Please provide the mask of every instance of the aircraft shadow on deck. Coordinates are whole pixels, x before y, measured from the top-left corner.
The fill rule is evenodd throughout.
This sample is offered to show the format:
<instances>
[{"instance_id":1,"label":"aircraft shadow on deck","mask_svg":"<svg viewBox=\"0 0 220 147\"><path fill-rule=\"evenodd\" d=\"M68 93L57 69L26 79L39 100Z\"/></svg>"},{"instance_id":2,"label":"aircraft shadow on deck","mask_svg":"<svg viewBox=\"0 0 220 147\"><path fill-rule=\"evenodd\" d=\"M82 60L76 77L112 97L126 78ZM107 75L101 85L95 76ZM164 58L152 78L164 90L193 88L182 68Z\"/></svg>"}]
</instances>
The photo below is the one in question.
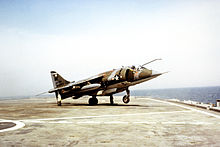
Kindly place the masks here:
<instances>
[{"instance_id":1,"label":"aircraft shadow on deck","mask_svg":"<svg viewBox=\"0 0 220 147\"><path fill-rule=\"evenodd\" d=\"M95 105L91 105L84 103L70 103L66 102L68 103L62 103L62 106L60 107L67 107L82 106L88 106L92 108L92 107L97 108L97 106L101 108L102 107L104 106L109 107L107 106L111 107L109 106L118 107L129 107L127 108L132 107L136 107L140 109L144 109L152 107L162 107L158 105L159 106L155 105L155 106L146 105L130 104L117 104L117 103L112 105L108 103L103 103ZM54 103L47 103L54 106L55 105L57 104ZM56 106L59 107L61 106Z\"/></svg>"},{"instance_id":2,"label":"aircraft shadow on deck","mask_svg":"<svg viewBox=\"0 0 220 147\"><path fill-rule=\"evenodd\" d=\"M62 106L61 107L76 106L89 106L93 107L96 106L122 106L126 107L135 106L142 106L144 105L130 104L116 104L118 103L111 105L113 104L105 103L95 105L91 105L83 103L62 103ZM51 103L49 104L53 104L55 103Z\"/></svg>"}]
</instances>

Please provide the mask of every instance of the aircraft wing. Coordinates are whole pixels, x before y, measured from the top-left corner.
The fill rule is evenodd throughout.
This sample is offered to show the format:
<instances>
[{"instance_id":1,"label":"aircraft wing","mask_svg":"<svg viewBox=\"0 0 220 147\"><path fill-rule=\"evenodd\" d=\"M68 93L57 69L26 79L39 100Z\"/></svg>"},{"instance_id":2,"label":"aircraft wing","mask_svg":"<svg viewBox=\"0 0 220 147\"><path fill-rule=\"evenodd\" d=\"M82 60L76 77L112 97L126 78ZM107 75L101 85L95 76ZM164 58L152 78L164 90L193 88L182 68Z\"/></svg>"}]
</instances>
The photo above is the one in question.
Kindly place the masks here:
<instances>
[{"instance_id":1,"label":"aircraft wing","mask_svg":"<svg viewBox=\"0 0 220 147\"><path fill-rule=\"evenodd\" d=\"M81 80L76 82L72 82L64 86L52 89L48 91L48 93L52 93L56 91L58 91L64 89L70 89L68 88L75 89L81 89L83 86L88 85L90 85L87 83L94 83L102 79L104 75L100 74L101 75L98 75L91 77L87 79Z\"/></svg>"}]
</instances>

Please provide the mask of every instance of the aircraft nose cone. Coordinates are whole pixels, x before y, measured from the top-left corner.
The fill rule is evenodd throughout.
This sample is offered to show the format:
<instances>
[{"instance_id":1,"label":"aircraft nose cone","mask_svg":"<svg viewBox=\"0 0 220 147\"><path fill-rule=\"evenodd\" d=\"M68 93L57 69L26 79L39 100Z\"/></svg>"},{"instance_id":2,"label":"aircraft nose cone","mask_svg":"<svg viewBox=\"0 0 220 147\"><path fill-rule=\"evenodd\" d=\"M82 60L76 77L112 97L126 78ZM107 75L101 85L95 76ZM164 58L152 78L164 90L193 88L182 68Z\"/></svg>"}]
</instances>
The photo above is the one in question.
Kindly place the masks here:
<instances>
[{"instance_id":1,"label":"aircraft nose cone","mask_svg":"<svg viewBox=\"0 0 220 147\"><path fill-rule=\"evenodd\" d=\"M152 71L147 69L143 69L140 73L139 76L140 79L147 78L147 77L151 76L152 72Z\"/></svg>"},{"instance_id":2,"label":"aircraft nose cone","mask_svg":"<svg viewBox=\"0 0 220 147\"><path fill-rule=\"evenodd\" d=\"M153 70L152 71L152 76L157 76L162 74L157 71Z\"/></svg>"},{"instance_id":3,"label":"aircraft nose cone","mask_svg":"<svg viewBox=\"0 0 220 147\"><path fill-rule=\"evenodd\" d=\"M154 70L152 70L152 75L156 75L160 73L159 72Z\"/></svg>"}]
</instances>

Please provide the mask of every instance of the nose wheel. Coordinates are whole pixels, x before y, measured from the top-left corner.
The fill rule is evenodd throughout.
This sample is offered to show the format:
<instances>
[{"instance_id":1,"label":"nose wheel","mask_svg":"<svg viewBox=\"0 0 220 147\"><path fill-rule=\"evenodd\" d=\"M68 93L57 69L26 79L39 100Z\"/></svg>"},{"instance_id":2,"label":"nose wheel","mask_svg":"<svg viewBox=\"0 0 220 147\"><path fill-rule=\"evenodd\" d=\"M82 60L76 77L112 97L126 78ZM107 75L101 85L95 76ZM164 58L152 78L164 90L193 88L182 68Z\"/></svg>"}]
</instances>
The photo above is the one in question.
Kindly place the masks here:
<instances>
[{"instance_id":1,"label":"nose wheel","mask_svg":"<svg viewBox=\"0 0 220 147\"><path fill-rule=\"evenodd\" d=\"M130 102L130 96L126 95L123 97L123 102L127 104L128 103Z\"/></svg>"},{"instance_id":2,"label":"nose wheel","mask_svg":"<svg viewBox=\"0 0 220 147\"><path fill-rule=\"evenodd\" d=\"M123 100L124 104L125 102L126 104L130 102L130 91L127 87L126 92L128 94L124 96L122 100Z\"/></svg>"}]
</instances>

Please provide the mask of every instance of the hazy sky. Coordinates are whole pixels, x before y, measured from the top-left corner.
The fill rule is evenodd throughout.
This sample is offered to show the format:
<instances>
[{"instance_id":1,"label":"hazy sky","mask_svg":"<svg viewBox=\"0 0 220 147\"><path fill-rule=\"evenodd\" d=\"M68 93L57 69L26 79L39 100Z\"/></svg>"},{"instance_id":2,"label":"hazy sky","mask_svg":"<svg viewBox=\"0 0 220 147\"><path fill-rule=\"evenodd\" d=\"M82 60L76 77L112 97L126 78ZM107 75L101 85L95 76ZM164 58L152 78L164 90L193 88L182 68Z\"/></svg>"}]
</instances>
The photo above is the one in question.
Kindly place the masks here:
<instances>
[{"instance_id":1,"label":"hazy sky","mask_svg":"<svg viewBox=\"0 0 220 147\"><path fill-rule=\"evenodd\" d=\"M68 1L42 0L0 0L0 92L1 96L11 96L37 94L53 88L49 71L54 70L61 74L66 79L71 81L89 77L101 72L115 68L119 68L123 65L142 64L156 58L162 58L163 60L153 63L147 67L161 72L168 71L172 71L151 81L136 86L130 89L168 88L204 86L220 86L220 1L216 0L187 0L181 1L177 0L163 1L147 0L93 1L72 0Z\"/></svg>"}]
</instances>

